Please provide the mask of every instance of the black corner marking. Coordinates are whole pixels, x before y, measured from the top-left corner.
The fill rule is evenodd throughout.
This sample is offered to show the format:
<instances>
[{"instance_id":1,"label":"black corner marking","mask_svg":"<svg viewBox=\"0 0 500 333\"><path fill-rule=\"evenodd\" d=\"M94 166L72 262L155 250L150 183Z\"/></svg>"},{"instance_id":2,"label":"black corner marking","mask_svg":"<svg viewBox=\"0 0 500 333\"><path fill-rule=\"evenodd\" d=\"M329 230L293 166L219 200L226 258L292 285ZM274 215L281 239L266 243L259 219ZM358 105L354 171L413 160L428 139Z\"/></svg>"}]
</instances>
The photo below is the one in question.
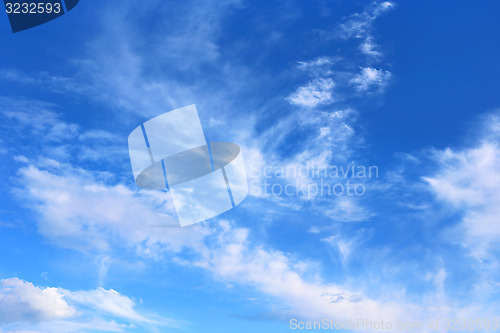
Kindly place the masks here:
<instances>
[{"instance_id":1,"label":"black corner marking","mask_svg":"<svg viewBox=\"0 0 500 333\"><path fill-rule=\"evenodd\" d=\"M79 0L3 0L12 31L14 33L29 29L48 22L62 16L65 12L65 7L68 12L78 4Z\"/></svg>"}]
</instances>

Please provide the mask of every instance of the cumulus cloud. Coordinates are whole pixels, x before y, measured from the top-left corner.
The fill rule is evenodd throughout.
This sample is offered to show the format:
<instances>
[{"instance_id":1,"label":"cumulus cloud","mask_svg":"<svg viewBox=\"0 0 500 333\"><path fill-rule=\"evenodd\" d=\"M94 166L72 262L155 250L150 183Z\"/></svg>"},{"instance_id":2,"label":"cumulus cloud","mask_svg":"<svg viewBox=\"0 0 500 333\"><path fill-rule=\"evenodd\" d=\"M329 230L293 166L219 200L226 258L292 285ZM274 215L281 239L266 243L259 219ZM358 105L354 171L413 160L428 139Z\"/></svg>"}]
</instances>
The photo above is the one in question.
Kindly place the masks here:
<instances>
[{"instance_id":1,"label":"cumulus cloud","mask_svg":"<svg viewBox=\"0 0 500 333\"><path fill-rule=\"evenodd\" d=\"M68 304L63 297L64 295L56 288L42 288L34 286L33 284L16 278L0 279L0 322L7 323L22 321L40 321L69 318L75 316L76 312L75 308Z\"/></svg>"}]
</instances>

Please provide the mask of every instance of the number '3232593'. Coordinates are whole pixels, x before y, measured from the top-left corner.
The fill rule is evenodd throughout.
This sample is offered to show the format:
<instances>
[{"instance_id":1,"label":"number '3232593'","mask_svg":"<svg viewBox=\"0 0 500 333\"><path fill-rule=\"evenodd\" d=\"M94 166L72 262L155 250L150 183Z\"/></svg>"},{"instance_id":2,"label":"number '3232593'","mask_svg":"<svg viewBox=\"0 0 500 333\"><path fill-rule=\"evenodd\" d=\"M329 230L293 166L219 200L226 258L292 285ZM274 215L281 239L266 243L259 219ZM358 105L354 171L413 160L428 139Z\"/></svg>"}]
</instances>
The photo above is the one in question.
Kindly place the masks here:
<instances>
[{"instance_id":1,"label":"number '3232593'","mask_svg":"<svg viewBox=\"0 0 500 333\"><path fill-rule=\"evenodd\" d=\"M61 12L61 4L56 2L56 3L5 3L7 14L39 14L46 13L48 14L53 13L57 14Z\"/></svg>"}]
</instances>

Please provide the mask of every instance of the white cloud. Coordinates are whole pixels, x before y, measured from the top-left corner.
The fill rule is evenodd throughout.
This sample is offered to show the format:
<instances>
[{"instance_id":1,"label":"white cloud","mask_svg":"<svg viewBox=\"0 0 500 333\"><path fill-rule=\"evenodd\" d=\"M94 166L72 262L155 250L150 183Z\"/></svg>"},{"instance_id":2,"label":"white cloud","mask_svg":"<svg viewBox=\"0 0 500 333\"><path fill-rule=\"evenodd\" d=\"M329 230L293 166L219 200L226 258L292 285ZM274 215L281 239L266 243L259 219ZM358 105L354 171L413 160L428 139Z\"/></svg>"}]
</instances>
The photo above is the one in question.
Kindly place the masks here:
<instances>
[{"instance_id":1,"label":"white cloud","mask_svg":"<svg viewBox=\"0 0 500 333\"><path fill-rule=\"evenodd\" d=\"M59 115L54 111L58 106L51 103L35 100L15 99L0 97L0 106L3 116L7 119L17 122L16 126L10 127L18 131L27 129L32 133L36 135L43 134L47 139L55 141L69 136L77 130L77 125L61 122Z\"/></svg>"},{"instance_id":2,"label":"white cloud","mask_svg":"<svg viewBox=\"0 0 500 333\"><path fill-rule=\"evenodd\" d=\"M235 226L223 221L219 225L213 220L209 229L177 228L153 229L143 224L164 224L168 219L177 224L165 207L164 192L136 193L121 185L106 185L99 183L94 175L60 163L60 169L42 169L40 165L23 167L20 172L22 184L27 188L22 199L37 202L33 207L39 215L39 229L43 236L61 246L84 250L95 248L105 251L109 248L120 249L124 246L135 249L140 257L164 258L173 256L176 262L189 266L201 267L212 273L215 279L230 284L247 285L272 298L272 306L280 315L314 319L329 318L336 319L357 318L362 314L364 318L392 320L413 318L421 319L428 315L422 306L406 302L398 294L397 302L384 299L377 299L366 295L362 290L362 284L355 287L326 282L319 276L317 263L298 259L295 255L272 249L250 240L248 229ZM89 311L131 322L154 325L159 319L136 312L133 301L115 291L100 288L92 291L69 291L57 288L58 295L62 295L64 302L79 312ZM343 255L348 258L355 244L339 237L336 241ZM110 326L108 330L120 330L128 327ZM185 248L190 254L187 258L179 252Z\"/></svg>"},{"instance_id":3,"label":"white cloud","mask_svg":"<svg viewBox=\"0 0 500 333\"><path fill-rule=\"evenodd\" d=\"M74 303L75 303L90 307L98 311L135 322L139 322L153 324L161 324L156 320L145 316L139 313L135 309L135 302L131 299L123 295L112 289L108 290L99 287L97 290L83 291L74 291L64 290L64 297ZM166 324L164 320L163 324Z\"/></svg>"},{"instance_id":4,"label":"white cloud","mask_svg":"<svg viewBox=\"0 0 500 333\"><path fill-rule=\"evenodd\" d=\"M220 20L226 11L238 6L242 2L239 0L226 0L222 1L212 0L210 1L195 1L189 6L182 6L181 13L177 16L178 21L174 28L173 26L169 35L159 38L165 38L159 42L170 47L162 51L162 56L172 60L180 65L184 69L193 67L202 62L215 60L219 55L218 45L216 43L216 39L220 32Z\"/></svg>"},{"instance_id":5,"label":"white cloud","mask_svg":"<svg viewBox=\"0 0 500 333\"><path fill-rule=\"evenodd\" d=\"M98 318L86 318L82 320L54 320L35 323L24 322L20 323L8 324L3 327L5 330L0 329L0 333L45 333L49 332L54 333L77 333L100 332L122 332L133 329L133 325L120 324L113 320L106 320Z\"/></svg>"},{"instance_id":6,"label":"white cloud","mask_svg":"<svg viewBox=\"0 0 500 333\"><path fill-rule=\"evenodd\" d=\"M47 331L56 332L82 332L88 329L103 331L121 332L132 327L125 323L117 323L116 321L125 321L136 325L165 326L176 327L182 322L157 316L145 315L137 312L135 302L127 296L122 295L114 290L99 289L86 291L72 291L60 288L49 287L43 288L17 278L0 279L0 324L3 328L7 328L9 332Z\"/></svg>"},{"instance_id":7,"label":"white cloud","mask_svg":"<svg viewBox=\"0 0 500 333\"><path fill-rule=\"evenodd\" d=\"M35 150L40 151L44 155L49 156L60 161L99 162L105 161L108 166L112 165L118 168L122 168L124 163L128 163L128 149L122 145L127 140L123 136L100 129L91 129L85 130L79 125L66 121L58 110L58 106L51 103L36 100L20 99L15 99L0 97L0 103L1 113L4 117L4 121L0 126L0 130L10 134L5 136L5 142L0 140L0 154L7 152L7 142L12 146L11 138L14 134L20 137L29 137L31 144L29 148L27 146L17 147L16 154L23 154Z\"/></svg>"},{"instance_id":8,"label":"white cloud","mask_svg":"<svg viewBox=\"0 0 500 333\"><path fill-rule=\"evenodd\" d=\"M391 77L391 72L382 70L370 67L361 68L361 73L354 76L349 82L349 84L354 86L357 91L361 92L365 92L374 87L379 93L384 89Z\"/></svg>"},{"instance_id":9,"label":"white cloud","mask_svg":"<svg viewBox=\"0 0 500 333\"><path fill-rule=\"evenodd\" d=\"M3 79L21 83L30 84L36 84L41 83L39 79L38 78L29 76L25 74L24 73L14 69L4 69L0 70L0 78Z\"/></svg>"},{"instance_id":10,"label":"white cloud","mask_svg":"<svg viewBox=\"0 0 500 333\"><path fill-rule=\"evenodd\" d=\"M184 228L172 227L159 229L154 226L178 226L174 211L165 193L158 191L133 191L122 185L105 184L98 174L80 169L64 163L43 159L32 160L19 158L19 162L28 163L19 170L19 182L22 186L17 193L20 199L28 203L37 215L38 230L46 239L59 246L87 252L92 251L112 253L124 247L133 249L140 258L149 257L155 259L174 256L175 260L190 266L202 267L213 273L216 279L229 283L249 285L277 300L285 308L282 313L311 317L328 316L334 318L361 313L374 318L385 313L397 316L399 306L363 297L360 293L344 287L322 282L318 275L306 269L309 263L295 259L288 254L251 243L248 238L249 230L245 228L237 228L223 221L221 230L217 231L217 225L207 228ZM157 319L135 312L133 301L115 291L100 288L92 291L70 291L58 289L65 301L81 310L88 307L95 311L139 323L155 323ZM332 114L324 113L323 118L311 120L305 113L300 117L301 121L318 129L317 138L311 141L312 146L293 163L303 163L307 160L316 159L319 164L327 163L323 144L333 147L340 142L348 141L353 131L338 125L351 120L355 112L351 110L338 111ZM187 250L193 255L189 261L181 255L181 250ZM331 136L336 135L337 127L347 131L332 140ZM343 297L332 302L332 292Z\"/></svg>"},{"instance_id":11,"label":"white cloud","mask_svg":"<svg viewBox=\"0 0 500 333\"><path fill-rule=\"evenodd\" d=\"M362 197L356 197L356 198L345 196L347 197L339 197L331 204L330 208L326 209L324 212L325 215L329 216L332 220L342 222L358 222L365 221L372 217L374 214L371 212L361 204L362 200L361 201Z\"/></svg>"},{"instance_id":12,"label":"white cloud","mask_svg":"<svg viewBox=\"0 0 500 333\"><path fill-rule=\"evenodd\" d=\"M122 1L119 12L113 5L102 4L102 19L96 21L101 33L91 36L80 58L70 61L76 70L72 73L66 74L40 72L28 75L16 69L0 71L0 78L26 84L36 84L55 93L71 93L89 97L91 101L101 102L105 108L114 108L122 116L123 112L141 117L158 115L159 110L169 110L191 104L196 100L198 105L203 101L208 104L215 104L214 94L231 95L231 89L248 84L248 80L240 80L244 69L232 70L232 66L226 62L217 65L222 78L220 82L223 86L225 81L230 81L230 85L206 91L207 86L213 87L213 78L208 78L199 67L219 62L219 48L217 41L222 32L221 21L230 11L239 6L240 0L195 0L191 1L166 4L161 1L147 1L139 10L133 1ZM158 33L153 34L143 29L143 23L150 21L152 16L164 17L168 19L155 21L155 29ZM198 79L188 82L182 79L191 76ZM143 52L144 45L148 45L147 52ZM130 14L134 16L134 20L129 19Z\"/></svg>"},{"instance_id":13,"label":"white cloud","mask_svg":"<svg viewBox=\"0 0 500 333\"><path fill-rule=\"evenodd\" d=\"M216 279L231 283L250 285L262 292L278 299L285 307L285 313L310 317L329 316L337 318L347 315L355 316L358 312L374 318L385 313L397 316L400 311L396 305L364 298L339 286L319 282L319 277L305 269L308 264L279 251L267 250L260 246L251 244L248 238L249 229L235 228L228 223L222 222L222 230L208 233L203 229L183 228L166 228L160 233L144 224L165 224L167 220L177 223L165 210L165 202L157 197L154 191L144 194L137 194L120 185L108 186L97 184L94 178L86 172L62 171L69 166L63 165L58 171L60 175L32 166L24 167L20 170L21 180L29 190L22 192L36 201L35 209L40 216L39 229L43 236L61 246L84 250L95 248L106 251L111 245L118 249L122 244L138 249L138 255L155 257L167 255L166 248L177 252L184 248L190 250L194 259L187 260L178 255L176 260L190 266L202 267L213 273ZM157 321L135 312L131 300L115 291L100 288L92 291L71 291L57 289L58 295L64 295L65 302L91 308L96 311L137 322L153 323ZM343 295L343 299L332 303L330 292ZM161 191L158 196L165 196Z\"/></svg>"},{"instance_id":14,"label":"white cloud","mask_svg":"<svg viewBox=\"0 0 500 333\"><path fill-rule=\"evenodd\" d=\"M5 146L4 142L0 137L0 154L6 154L8 151L6 147Z\"/></svg>"},{"instance_id":15,"label":"white cloud","mask_svg":"<svg viewBox=\"0 0 500 333\"><path fill-rule=\"evenodd\" d=\"M382 52L379 50L379 46L373 41L373 37L372 36L368 36L363 40L359 46L360 51L373 59L378 59L382 56Z\"/></svg>"},{"instance_id":16,"label":"white cloud","mask_svg":"<svg viewBox=\"0 0 500 333\"><path fill-rule=\"evenodd\" d=\"M219 62L219 48L217 40L221 33L220 21L228 12L239 4L240 0L214 1L200 1L195 0L191 2L173 3L165 7L162 1L152 1L144 4L139 12L132 2L125 2L119 12L112 5L102 9L106 14L101 22L102 28L106 33L98 35L88 43L88 47L82 60L76 62L80 68L69 86L65 77L61 80L53 80L53 87L66 87L74 91L91 97L95 100L104 102L106 107L113 106L121 113L125 111L140 116L156 116L162 110L167 110L191 104L195 101L203 100L202 95L207 91L199 92L198 87L208 83L205 75L199 76L199 66ZM150 15L164 15L168 20L159 20L155 28L159 33L153 34L143 31L140 23L149 20ZM220 64L226 76L238 81L237 74L230 72L229 64ZM196 76L195 82L184 83L181 77ZM139 52L145 44L149 45L147 53ZM165 70L159 71L152 69L151 64ZM210 100L214 99L214 93L210 91ZM136 20L128 19L132 13ZM183 74L187 70L189 75Z\"/></svg>"},{"instance_id":17,"label":"white cloud","mask_svg":"<svg viewBox=\"0 0 500 333\"><path fill-rule=\"evenodd\" d=\"M351 255L356 249L363 240L363 234L364 230L362 228L356 237L348 237L342 236L339 232L321 240L329 243L333 247L337 249L340 255L341 260L344 265L349 261Z\"/></svg>"},{"instance_id":18,"label":"white cloud","mask_svg":"<svg viewBox=\"0 0 500 333\"><path fill-rule=\"evenodd\" d=\"M109 132L103 130L99 130L93 129L95 130L88 130L79 135L79 140L100 140L101 142L106 141L118 141L122 139L122 138Z\"/></svg>"},{"instance_id":19,"label":"white cloud","mask_svg":"<svg viewBox=\"0 0 500 333\"><path fill-rule=\"evenodd\" d=\"M312 78L309 83L300 87L286 99L289 103L303 107L299 114L293 114L283 119L270 130L272 137L271 147L278 146L286 139L290 131L301 131L313 133L298 143L296 149L297 153L283 161L278 161L273 157L269 158L273 163L296 168L304 167L310 163L319 168L328 166L335 162L345 162L351 155L363 142L363 137L355 133L353 126L356 113L351 109L318 113L314 108L321 105L327 105L345 98L344 94L337 92L344 86L353 86L358 93L365 92L382 92L391 77L391 72L371 67L361 67L361 73L353 74L350 70L344 71L334 70L333 66L343 58L322 56L308 61L299 61L297 68L307 73ZM379 16L394 6L391 2L373 3L361 13L353 15L340 24L338 36L342 38L354 38L362 40L363 52L371 56L369 60L373 60L381 55L376 46L372 32L373 21ZM317 210L335 221L352 222L366 221L374 214L362 205L364 200L351 198L332 198L327 204L315 195L299 196L303 199L316 199L309 203L318 206ZM286 179L289 185L304 186L315 186L315 180L307 176L296 176ZM332 186L336 185L330 181L326 180Z\"/></svg>"},{"instance_id":20,"label":"white cloud","mask_svg":"<svg viewBox=\"0 0 500 333\"><path fill-rule=\"evenodd\" d=\"M342 59L341 57L331 57L323 56L307 61L298 61L297 68L308 73L313 78L308 84L298 88L298 89L286 99L292 104L310 108L320 105L329 104L340 100L340 95L334 93L335 83L341 88L344 84L354 86L358 92L365 92L375 87L377 92L382 92L385 86L391 77L391 73L386 70L377 69L372 67L362 67L360 74L354 74L349 71L344 72L332 69L332 66ZM353 38L362 40L358 47L362 53L367 55L369 64L381 59L382 53L376 43L372 32L374 20L385 12L394 7L392 2L386 1L379 3L376 2L371 5L367 6L363 12L352 15L338 26L337 36L344 39Z\"/></svg>"},{"instance_id":21,"label":"white cloud","mask_svg":"<svg viewBox=\"0 0 500 333\"><path fill-rule=\"evenodd\" d=\"M39 218L39 229L40 233L59 246L73 249L107 251L116 246L124 244L147 256L163 251L179 251L187 244L196 244L205 234L204 229L174 228L179 225L173 207L166 194L159 191L145 191L135 192L122 185L105 186L94 173L75 168L67 164L44 165L45 169L33 165L25 166L19 170L20 181L26 188L17 193L23 198L29 198ZM158 232L160 226L171 226Z\"/></svg>"},{"instance_id":22,"label":"white cloud","mask_svg":"<svg viewBox=\"0 0 500 333\"><path fill-rule=\"evenodd\" d=\"M294 93L286 99L292 104L304 107L313 107L324 104L328 104L334 102L334 92L333 90L335 85L333 79L329 78L319 78L312 80L308 85L304 86L298 88L295 93Z\"/></svg>"},{"instance_id":23,"label":"white cloud","mask_svg":"<svg viewBox=\"0 0 500 333\"><path fill-rule=\"evenodd\" d=\"M304 267L308 265L289 254L250 243L247 229L228 226L218 235L219 246L215 250L203 243L209 237L205 230L189 229L185 233L175 228L155 229L142 226L145 220L150 225L177 224L172 208L162 193L132 191L124 185L107 185L95 173L87 172L66 164L43 166L37 164L24 167L18 172L25 187L22 200L30 199L37 204L31 207L38 213L38 225L43 236L60 246L83 250L109 251L124 246L135 248L140 255L156 257L188 247L202 258L195 264L213 272L215 277L230 283L248 284L267 294L279 298L292 314L312 317L325 316L345 319L346 315L378 316L386 313L395 317L404 310L401 304L379 302L343 287L321 282L317 276L310 277ZM138 57L130 40L123 40L123 31L117 31L114 38L95 41L94 49L108 50L84 63L82 73L92 73L88 80L94 84L96 97L109 96L110 101L138 113L156 113L167 105L179 103L189 91L171 82L154 81L143 72L147 59ZM310 118L308 114L296 113L276 126L280 133L276 134L274 128L267 133L272 144L297 129L295 121L300 121L300 125L311 126L316 134L310 144L300 151L290 163L303 163L311 158L319 164L327 163L334 153L340 155L352 149L354 131L349 117L338 119L342 111L337 111ZM320 78L301 88L288 100L295 104L308 107L331 103L333 99L334 82L332 78ZM111 291L99 290L95 292L73 292L74 299L96 307L105 296L117 296ZM103 304L101 309L116 314L130 315L130 303L125 300L125 307ZM185 54L197 54L192 45L181 45L180 52L171 56L184 62ZM209 46L209 52L200 56L205 61L212 61L218 57L217 48ZM299 66L327 66L332 61L321 58ZM212 38L212 33L200 32L195 38ZM123 26L121 17L114 22L109 26ZM189 67L197 56L193 57L184 63ZM175 37L169 36L167 40L175 44ZM315 119L318 123L311 124L307 118ZM253 154L262 159L262 154L258 151ZM194 16L203 18L203 12ZM164 48L167 56L170 48ZM119 302L122 297L113 297ZM158 43L163 48L166 43ZM113 57L118 53L123 57Z\"/></svg>"},{"instance_id":24,"label":"white cloud","mask_svg":"<svg viewBox=\"0 0 500 333\"><path fill-rule=\"evenodd\" d=\"M298 128L307 132L309 136L304 136L301 141L296 143L295 152L286 157L279 157L275 155L265 155L258 150L248 158L247 170L249 176L250 194L257 197L265 198L275 204L284 205L285 203L294 209L300 209L306 206L327 217L334 221L349 222L359 222L369 219L373 214L365 206L362 198L357 199L333 195L333 188L337 183L346 188L345 180L326 177L318 177L311 174L315 170L325 170L329 167L341 165L346 168L354 151L363 144L363 139L354 129L358 114L356 110L347 108L333 111L323 112L313 109L303 109L298 112L291 113L262 135L261 140L271 151L275 151L275 147L286 143L287 136L296 132ZM308 170L307 174L303 172L284 172L280 177L273 177L269 170L265 171L265 168L279 168L286 170ZM286 195L282 197L272 194L272 188L275 184L283 189L287 187L293 195ZM323 185L326 189L323 194L319 190Z\"/></svg>"},{"instance_id":25,"label":"white cloud","mask_svg":"<svg viewBox=\"0 0 500 333\"><path fill-rule=\"evenodd\" d=\"M5 133L14 133L21 137L30 137L33 146L40 143L43 147L39 146L35 149L42 149L45 154L61 160L76 159L82 161L103 161L115 163L127 155L127 149L123 147L122 142L127 139L101 129L94 129L84 130L76 124L64 120L61 114L57 112L58 106L54 104L38 100L24 99L15 99L0 97L0 108L5 120L0 126ZM22 147L18 147L16 153L23 153ZM2 149L0 140L0 153L4 153L7 149ZM7 142L10 136L5 136Z\"/></svg>"},{"instance_id":26,"label":"white cloud","mask_svg":"<svg viewBox=\"0 0 500 333\"><path fill-rule=\"evenodd\" d=\"M371 36L372 25L374 20L389 10L394 8L394 3L387 1L379 3L375 2L371 5L367 6L363 12L351 15L349 19L339 25L340 28L339 33L342 38L366 38L367 36Z\"/></svg>"},{"instance_id":27,"label":"white cloud","mask_svg":"<svg viewBox=\"0 0 500 333\"><path fill-rule=\"evenodd\" d=\"M462 244L467 247L477 259L492 259L491 249L498 249L497 244L500 239L500 168L500 147L498 139L500 135L500 123L498 115L489 116L480 132L485 136L476 147L459 150L446 149L434 151L433 158L437 163L438 169L435 174L423 178L430 186L439 199L450 204L458 211L462 211L464 215L459 228L461 232L465 233L465 239ZM458 236L459 240L463 236Z\"/></svg>"},{"instance_id":28,"label":"white cloud","mask_svg":"<svg viewBox=\"0 0 500 333\"><path fill-rule=\"evenodd\" d=\"M336 58L323 56L309 61L298 61L297 64L297 68L303 71L314 72L320 72L323 74L325 74L325 69L333 65L341 59L337 57ZM329 72L327 71L326 71L327 74Z\"/></svg>"},{"instance_id":29,"label":"white cloud","mask_svg":"<svg viewBox=\"0 0 500 333\"><path fill-rule=\"evenodd\" d=\"M275 303L275 307L282 307L281 315L291 318L299 318L343 320L350 318L358 318L361 314L365 319L385 318L385 320L395 320L411 314L416 315L415 307L410 304L406 304L373 300L359 293L347 290L341 286L321 282L320 278L316 274L317 270L312 268L311 263L298 260L289 254L274 250L268 250L261 246L253 246L248 239L249 233L248 229L231 227L229 223L221 222L222 231L212 247L202 252L201 257L195 264L212 272L216 278L228 283L248 284L280 301L280 305Z\"/></svg>"},{"instance_id":30,"label":"white cloud","mask_svg":"<svg viewBox=\"0 0 500 333\"><path fill-rule=\"evenodd\" d=\"M386 1L378 3L376 2L366 8L363 12L352 15L342 23L339 25L338 32L339 37L345 39L351 38L360 39L361 41L359 48L362 53L368 56L370 60L379 60L383 54L378 50L378 46L374 41L374 37L372 32L375 19L395 6L393 2Z\"/></svg>"},{"instance_id":31,"label":"white cloud","mask_svg":"<svg viewBox=\"0 0 500 333\"><path fill-rule=\"evenodd\" d=\"M76 310L63 299L63 294L56 288L43 288L35 287L32 283L26 282L17 278L0 279L0 322L7 323L22 321L40 321L69 318L75 316Z\"/></svg>"}]
</instances>

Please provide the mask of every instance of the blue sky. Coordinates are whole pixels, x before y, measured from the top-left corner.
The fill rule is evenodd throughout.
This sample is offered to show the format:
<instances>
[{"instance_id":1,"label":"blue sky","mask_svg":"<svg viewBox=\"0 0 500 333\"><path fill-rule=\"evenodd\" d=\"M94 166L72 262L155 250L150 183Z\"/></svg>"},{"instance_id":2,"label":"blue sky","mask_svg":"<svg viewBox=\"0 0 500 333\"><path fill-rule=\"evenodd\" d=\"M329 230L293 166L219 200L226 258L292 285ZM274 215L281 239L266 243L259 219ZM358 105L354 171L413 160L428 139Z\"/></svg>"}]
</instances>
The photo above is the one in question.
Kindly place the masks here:
<instances>
[{"instance_id":1,"label":"blue sky","mask_svg":"<svg viewBox=\"0 0 500 333\"><path fill-rule=\"evenodd\" d=\"M500 97L498 93L500 8L498 1L385 1L151 1L145 2L83 1L66 15L33 29L11 34L6 14L0 22L3 51L0 56L0 169L2 174L0 212L0 332L291 332L290 320L309 321L383 320L393 322L499 318L500 258ZM239 143L246 164L250 193L241 205L195 227L180 228L170 193L138 189L134 182L127 149L127 136L137 126L156 115L195 103L208 140ZM377 177L317 177L314 170L376 166ZM363 195L316 193L315 186L345 185L349 180ZM303 167L307 174L285 172Z\"/></svg>"}]
</instances>

